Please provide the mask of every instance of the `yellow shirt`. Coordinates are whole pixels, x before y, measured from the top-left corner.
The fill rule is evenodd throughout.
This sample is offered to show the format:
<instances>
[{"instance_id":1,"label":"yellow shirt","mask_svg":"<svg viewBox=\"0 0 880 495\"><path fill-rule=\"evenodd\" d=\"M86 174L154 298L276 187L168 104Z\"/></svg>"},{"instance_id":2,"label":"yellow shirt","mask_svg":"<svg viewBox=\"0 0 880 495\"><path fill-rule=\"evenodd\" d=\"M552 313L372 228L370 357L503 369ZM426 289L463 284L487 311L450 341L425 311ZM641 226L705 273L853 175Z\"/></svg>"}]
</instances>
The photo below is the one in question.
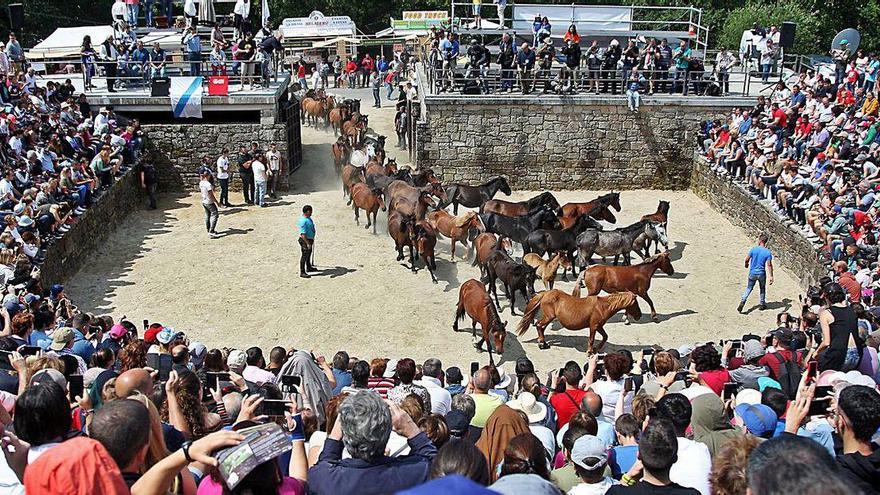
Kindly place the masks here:
<instances>
[{"instance_id":1,"label":"yellow shirt","mask_svg":"<svg viewBox=\"0 0 880 495\"><path fill-rule=\"evenodd\" d=\"M475 415L471 421L471 425L476 427L483 428L494 410L503 403L499 396L488 394L472 394L471 397L475 403Z\"/></svg>"},{"instance_id":2,"label":"yellow shirt","mask_svg":"<svg viewBox=\"0 0 880 495\"><path fill-rule=\"evenodd\" d=\"M880 101L876 98L871 99L865 99L861 109L862 114L868 116L877 114L878 110L880 107Z\"/></svg>"}]
</instances>

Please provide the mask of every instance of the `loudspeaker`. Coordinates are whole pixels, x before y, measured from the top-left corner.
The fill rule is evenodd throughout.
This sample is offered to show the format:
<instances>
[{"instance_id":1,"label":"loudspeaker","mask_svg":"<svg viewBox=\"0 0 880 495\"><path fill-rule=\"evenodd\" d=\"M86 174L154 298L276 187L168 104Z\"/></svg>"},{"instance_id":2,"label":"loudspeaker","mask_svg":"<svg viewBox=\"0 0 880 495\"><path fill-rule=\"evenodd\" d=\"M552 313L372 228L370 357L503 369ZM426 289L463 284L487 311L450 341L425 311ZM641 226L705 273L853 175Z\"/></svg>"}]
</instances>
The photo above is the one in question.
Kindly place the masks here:
<instances>
[{"instance_id":1,"label":"loudspeaker","mask_svg":"<svg viewBox=\"0 0 880 495\"><path fill-rule=\"evenodd\" d=\"M13 32L19 30L24 26L24 12L23 5L19 3L20 4L10 4L8 5L10 21L10 28Z\"/></svg>"},{"instance_id":2,"label":"loudspeaker","mask_svg":"<svg viewBox=\"0 0 880 495\"><path fill-rule=\"evenodd\" d=\"M781 28L779 45L784 48L792 48L794 44L795 38L795 34L796 24L793 22L783 22Z\"/></svg>"},{"instance_id":3,"label":"loudspeaker","mask_svg":"<svg viewBox=\"0 0 880 495\"><path fill-rule=\"evenodd\" d=\"M164 78L157 78L152 81L151 88L151 97L166 97L170 95L170 79L166 77Z\"/></svg>"}]
</instances>

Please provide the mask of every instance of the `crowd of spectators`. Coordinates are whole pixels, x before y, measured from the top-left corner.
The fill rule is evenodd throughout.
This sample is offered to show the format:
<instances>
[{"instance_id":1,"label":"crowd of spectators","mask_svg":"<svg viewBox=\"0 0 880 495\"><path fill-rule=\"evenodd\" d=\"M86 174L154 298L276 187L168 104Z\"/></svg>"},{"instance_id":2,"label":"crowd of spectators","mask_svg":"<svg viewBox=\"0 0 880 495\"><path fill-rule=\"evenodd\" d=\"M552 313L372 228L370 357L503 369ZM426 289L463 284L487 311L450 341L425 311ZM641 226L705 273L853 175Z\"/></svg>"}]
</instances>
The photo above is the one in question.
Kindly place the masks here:
<instances>
[{"instance_id":1,"label":"crowd of spectators","mask_svg":"<svg viewBox=\"0 0 880 495\"><path fill-rule=\"evenodd\" d=\"M472 362L468 371L431 358L418 365L412 358L356 357L340 350L329 360L317 352L287 347L210 348L175 328L145 321L140 329L129 320L81 312L68 300L61 285L42 292L33 281L24 296L7 295L2 315L6 325L0 338L0 447L0 489L5 493L79 493L192 494L233 493L326 494L430 493L575 494L775 494L790 490L795 493L874 494L880 486L880 394L877 389L879 333L870 319L866 337L859 341L860 360L837 359L840 327L851 309L839 284L828 281L818 294L809 292L800 317L780 312L774 331L723 342L594 354L584 362L568 361L560 369L538 370L526 356L499 367ZM235 475L224 469L232 449L249 440L253 426L279 427L280 441L241 456Z\"/></svg>"}]
</instances>

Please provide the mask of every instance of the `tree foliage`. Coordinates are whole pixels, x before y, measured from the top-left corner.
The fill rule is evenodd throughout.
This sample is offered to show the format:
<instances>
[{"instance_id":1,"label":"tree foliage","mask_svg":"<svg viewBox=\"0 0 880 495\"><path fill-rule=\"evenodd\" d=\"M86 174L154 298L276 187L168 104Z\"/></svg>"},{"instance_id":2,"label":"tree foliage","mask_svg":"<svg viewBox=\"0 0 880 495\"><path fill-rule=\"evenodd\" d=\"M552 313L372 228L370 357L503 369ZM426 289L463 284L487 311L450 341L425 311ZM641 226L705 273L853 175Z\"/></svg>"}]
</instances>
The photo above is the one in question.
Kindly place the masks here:
<instances>
[{"instance_id":1,"label":"tree foliage","mask_svg":"<svg viewBox=\"0 0 880 495\"><path fill-rule=\"evenodd\" d=\"M766 27L774 25L781 28L782 23L786 21L794 22L796 26L794 53L809 53L818 51L821 53L828 50L826 46L830 45L830 38L823 42L820 36L820 29L818 17L804 7L802 2L794 0L786 0L776 3L760 2L754 1L732 10L728 13L716 39L715 46L725 46L734 51L738 49L743 31L750 29L755 21Z\"/></svg>"}]
</instances>

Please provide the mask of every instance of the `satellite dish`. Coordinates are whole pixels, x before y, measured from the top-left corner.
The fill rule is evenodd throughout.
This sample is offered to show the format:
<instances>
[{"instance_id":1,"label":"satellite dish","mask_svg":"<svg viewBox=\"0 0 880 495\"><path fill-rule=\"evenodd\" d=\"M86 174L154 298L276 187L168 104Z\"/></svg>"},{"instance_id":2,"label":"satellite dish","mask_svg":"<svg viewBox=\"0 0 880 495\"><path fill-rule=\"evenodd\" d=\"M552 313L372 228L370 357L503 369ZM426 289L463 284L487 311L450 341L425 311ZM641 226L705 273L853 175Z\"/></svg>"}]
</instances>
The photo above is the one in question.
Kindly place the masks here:
<instances>
[{"instance_id":1,"label":"satellite dish","mask_svg":"<svg viewBox=\"0 0 880 495\"><path fill-rule=\"evenodd\" d=\"M848 28L839 32L834 38L831 45L831 50L839 49L841 40L845 40L848 41L848 47L851 54L855 54L859 47L861 35L855 28Z\"/></svg>"}]
</instances>

